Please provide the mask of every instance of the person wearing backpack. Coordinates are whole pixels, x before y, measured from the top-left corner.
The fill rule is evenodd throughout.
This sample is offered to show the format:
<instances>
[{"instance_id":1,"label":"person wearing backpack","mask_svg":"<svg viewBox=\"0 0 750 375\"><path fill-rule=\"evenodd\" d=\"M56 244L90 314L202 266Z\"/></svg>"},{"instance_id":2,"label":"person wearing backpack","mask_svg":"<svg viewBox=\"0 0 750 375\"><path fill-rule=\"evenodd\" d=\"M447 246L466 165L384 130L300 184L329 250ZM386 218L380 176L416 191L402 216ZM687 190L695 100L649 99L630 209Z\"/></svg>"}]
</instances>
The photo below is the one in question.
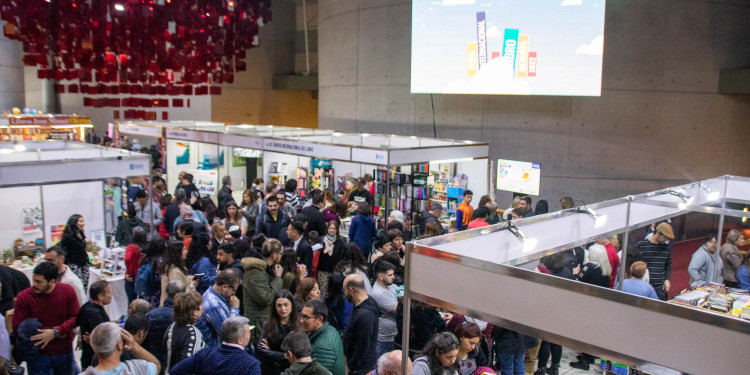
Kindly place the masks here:
<instances>
[{"instance_id":1,"label":"person wearing backpack","mask_svg":"<svg viewBox=\"0 0 750 375\"><path fill-rule=\"evenodd\" d=\"M164 240L160 239L154 239L141 249L143 254L140 260L139 266L136 273L134 283L134 290L138 298L146 300L155 308L160 307L161 297L161 281L162 275L160 271L160 263L163 255L166 249L166 244Z\"/></svg>"}]
</instances>

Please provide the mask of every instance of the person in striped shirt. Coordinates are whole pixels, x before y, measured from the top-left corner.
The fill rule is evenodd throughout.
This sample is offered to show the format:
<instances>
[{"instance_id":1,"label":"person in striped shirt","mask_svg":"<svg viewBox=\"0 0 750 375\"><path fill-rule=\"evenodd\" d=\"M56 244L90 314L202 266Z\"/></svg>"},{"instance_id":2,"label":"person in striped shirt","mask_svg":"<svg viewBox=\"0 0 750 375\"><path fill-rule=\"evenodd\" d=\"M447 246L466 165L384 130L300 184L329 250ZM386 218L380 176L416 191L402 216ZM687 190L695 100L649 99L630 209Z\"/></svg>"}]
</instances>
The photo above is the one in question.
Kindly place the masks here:
<instances>
[{"instance_id":1,"label":"person in striped shirt","mask_svg":"<svg viewBox=\"0 0 750 375\"><path fill-rule=\"evenodd\" d=\"M666 301L668 297L670 286L671 267L672 263L671 256L671 249L667 242L675 238L672 228L668 223L662 222L657 227L650 237L635 244L642 252L642 257L647 265L650 277L650 283L654 288L660 299Z\"/></svg>"}]
</instances>

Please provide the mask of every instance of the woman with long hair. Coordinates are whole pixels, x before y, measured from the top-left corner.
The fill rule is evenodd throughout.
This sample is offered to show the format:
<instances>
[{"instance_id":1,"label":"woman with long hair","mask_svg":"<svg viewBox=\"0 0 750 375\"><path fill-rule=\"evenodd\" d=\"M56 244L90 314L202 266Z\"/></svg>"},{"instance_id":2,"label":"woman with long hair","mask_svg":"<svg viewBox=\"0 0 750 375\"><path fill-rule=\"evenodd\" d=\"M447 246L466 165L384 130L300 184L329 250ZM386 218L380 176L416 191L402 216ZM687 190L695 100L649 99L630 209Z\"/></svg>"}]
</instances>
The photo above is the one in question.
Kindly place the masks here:
<instances>
[{"instance_id":1,"label":"woman with long hair","mask_svg":"<svg viewBox=\"0 0 750 375\"><path fill-rule=\"evenodd\" d=\"M317 278L320 290L327 290L328 279L340 259L346 242L339 234L339 225L334 219L326 223L327 230L323 238L323 248L320 254L317 269Z\"/></svg>"},{"instance_id":2,"label":"woman with long hair","mask_svg":"<svg viewBox=\"0 0 750 375\"><path fill-rule=\"evenodd\" d=\"M174 321L167 330L162 345L162 361L165 373L169 373L169 370L181 361L193 355L205 346L203 341L201 332L195 325L196 320L202 315L202 296L194 291L179 293L175 296L173 312Z\"/></svg>"},{"instance_id":3,"label":"woman with long hair","mask_svg":"<svg viewBox=\"0 0 750 375\"><path fill-rule=\"evenodd\" d=\"M263 375L279 375L291 365L285 358L285 354L281 349L281 344L288 333L294 331L301 331L302 328L298 308L295 304L295 298L289 290L283 289L277 293L271 307L270 313L266 321L260 336L260 341L258 345L257 356L261 363L261 371Z\"/></svg>"},{"instance_id":4,"label":"woman with long hair","mask_svg":"<svg viewBox=\"0 0 750 375\"><path fill-rule=\"evenodd\" d=\"M334 268L334 272L340 272L347 276L351 274L357 274L362 277L365 282L365 288L369 296L372 288L367 275L367 268L366 261L359 246L353 242L348 242L345 246L340 261Z\"/></svg>"},{"instance_id":5,"label":"woman with long hair","mask_svg":"<svg viewBox=\"0 0 750 375\"><path fill-rule=\"evenodd\" d=\"M188 272L185 266L185 262L188 252L182 241L173 240L168 243L159 268L161 275L161 294L159 304L161 305L167 297L166 288L169 281L174 280L181 280L186 286L186 291L195 291L195 286L191 277L187 276Z\"/></svg>"},{"instance_id":6,"label":"woman with long hair","mask_svg":"<svg viewBox=\"0 0 750 375\"><path fill-rule=\"evenodd\" d=\"M323 211L328 208L333 206L335 203L335 197L334 199L333 191L329 189L327 189L323 191L324 203L323 208L322 206L321 211Z\"/></svg>"},{"instance_id":7,"label":"woman with long hair","mask_svg":"<svg viewBox=\"0 0 750 375\"><path fill-rule=\"evenodd\" d=\"M247 224L244 236L251 237L255 234L255 225L256 219L259 214L260 210L260 204L257 199L253 189L246 189L243 193L242 203L240 207L241 213L245 220Z\"/></svg>"},{"instance_id":8,"label":"woman with long hair","mask_svg":"<svg viewBox=\"0 0 750 375\"><path fill-rule=\"evenodd\" d=\"M456 361L460 347L460 343L458 339L453 333L447 332L442 332L437 334L426 344L413 363L413 368L410 375L458 375L459 365Z\"/></svg>"},{"instance_id":9,"label":"woman with long hair","mask_svg":"<svg viewBox=\"0 0 750 375\"><path fill-rule=\"evenodd\" d=\"M283 251L280 263L284 272L282 273L283 289L286 289L293 293L295 293L301 277L303 277L300 272L299 266L297 263L297 254L292 247L286 247Z\"/></svg>"},{"instance_id":10,"label":"woman with long hair","mask_svg":"<svg viewBox=\"0 0 750 375\"><path fill-rule=\"evenodd\" d=\"M152 289L154 293L145 295L140 297L151 303L154 308L160 307L161 288L160 288L162 276L160 270L160 263L163 255L166 249L166 242L161 239L153 239L142 248L143 256L140 261L139 267L147 264L151 264L152 272L152 276L151 285L157 286Z\"/></svg>"},{"instance_id":11,"label":"woman with long hair","mask_svg":"<svg viewBox=\"0 0 750 375\"><path fill-rule=\"evenodd\" d=\"M609 279L612 272L612 269L607 256L606 248L603 245L595 244L589 247L588 260L579 270L577 269L572 272L577 275L577 280L586 283L596 285L607 288L609 287Z\"/></svg>"},{"instance_id":12,"label":"woman with long hair","mask_svg":"<svg viewBox=\"0 0 750 375\"><path fill-rule=\"evenodd\" d=\"M69 217L62 235L60 244L66 252L66 262L68 266L81 280L85 291L88 287L89 275L89 263L88 256L86 252L86 237L84 231L85 222L83 217L78 214L74 214Z\"/></svg>"},{"instance_id":13,"label":"woman with long hair","mask_svg":"<svg viewBox=\"0 0 750 375\"><path fill-rule=\"evenodd\" d=\"M238 206L234 201L230 201L225 208L224 217L222 220L222 222L225 226L228 229L235 225L239 226L241 230L241 236L246 236L248 225L247 219L242 215Z\"/></svg>"},{"instance_id":14,"label":"woman with long hair","mask_svg":"<svg viewBox=\"0 0 750 375\"><path fill-rule=\"evenodd\" d=\"M199 280L196 289L201 295L212 285L216 277L216 267L211 260L210 243L210 239L207 233L200 232L193 235L193 239L190 244L186 258L185 265L188 270L190 275Z\"/></svg>"},{"instance_id":15,"label":"woman with long hair","mask_svg":"<svg viewBox=\"0 0 750 375\"><path fill-rule=\"evenodd\" d=\"M733 229L728 232L725 243L720 247L719 254L723 264L722 275L724 280L724 284L728 287L737 287L736 273L742 262L742 255L738 248L744 239L741 230Z\"/></svg>"}]
</instances>

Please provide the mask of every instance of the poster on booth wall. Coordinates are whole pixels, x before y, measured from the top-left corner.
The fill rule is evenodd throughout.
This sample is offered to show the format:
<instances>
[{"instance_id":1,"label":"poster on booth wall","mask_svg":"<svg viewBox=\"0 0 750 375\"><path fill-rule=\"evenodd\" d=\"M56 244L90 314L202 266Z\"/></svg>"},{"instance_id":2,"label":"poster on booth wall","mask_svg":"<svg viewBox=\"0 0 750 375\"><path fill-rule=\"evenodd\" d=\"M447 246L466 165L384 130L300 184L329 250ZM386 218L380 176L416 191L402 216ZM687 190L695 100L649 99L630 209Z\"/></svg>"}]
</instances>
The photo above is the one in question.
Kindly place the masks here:
<instances>
[{"instance_id":1,"label":"poster on booth wall","mask_svg":"<svg viewBox=\"0 0 750 375\"><path fill-rule=\"evenodd\" d=\"M177 142L175 144L175 152L176 164L179 165L185 164L189 164L190 154L190 148L189 143Z\"/></svg>"},{"instance_id":2,"label":"poster on booth wall","mask_svg":"<svg viewBox=\"0 0 750 375\"><path fill-rule=\"evenodd\" d=\"M218 170L203 170L195 169L189 171L193 176L193 182L201 195L210 195L215 194L218 181Z\"/></svg>"},{"instance_id":3,"label":"poster on booth wall","mask_svg":"<svg viewBox=\"0 0 750 375\"><path fill-rule=\"evenodd\" d=\"M27 207L22 209L22 233L27 234L40 233L43 224L42 219L42 211L40 207L37 206L33 207Z\"/></svg>"},{"instance_id":4,"label":"poster on booth wall","mask_svg":"<svg viewBox=\"0 0 750 375\"><path fill-rule=\"evenodd\" d=\"M61 241L64 229L66 225L64 224L60 224L56 225L51 225L50 228L50 237L51 243L46 246L48 246L56 244Z\"/></svg>"}]
</instances>

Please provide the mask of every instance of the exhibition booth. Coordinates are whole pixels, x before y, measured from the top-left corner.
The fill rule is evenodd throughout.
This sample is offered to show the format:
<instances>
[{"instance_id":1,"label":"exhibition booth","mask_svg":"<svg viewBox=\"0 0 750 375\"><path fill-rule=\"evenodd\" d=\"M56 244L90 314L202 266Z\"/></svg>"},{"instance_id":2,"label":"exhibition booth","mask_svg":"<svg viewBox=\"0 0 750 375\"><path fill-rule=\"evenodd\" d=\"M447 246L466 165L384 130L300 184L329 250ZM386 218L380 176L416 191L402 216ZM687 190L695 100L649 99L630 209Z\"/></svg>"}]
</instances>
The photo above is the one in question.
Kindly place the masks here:
<instances>
[{"instance_id":1,"label":"exhibition booth","mask_svg":"<svg viewBox=\"0 0 750 375\"><path fill-rule=\"evenodd\" d=\"M166 168L169 191L176 186L178 173L184 171L193 174L195 184L201 192L214 198L220 188L221 178L226 175L232 177L235 200L240 201L241 191L248 187L255 176L283 185L288 179L297 179L300 198L304 200L311 189L318 188L335 192L346 189L347 182L366 175L373 176L375 208L374 212L385 218L391 210L403 210L408 221L416 221L417 215L434 202L440 202L445 207L443 221L446 228L455 220L454 215L466 189L472 190L476 199L490 191L489 184L488 143L407 136L346 133L322 129L293 128L267 125L225 125L218 123L182 122L139 122L118 124L119 129L128 129L129 134L135 133L139 126L159 127L166 138Z\"/></svg>"},{"instance_id":2,"label":"exhibition booth","mask_svg":"<svg viewBox=\"0 0 750 375\"><path fill-rule=\"evenodd\" d=\"M410 243L406 263L403 332L409 332L409 316L412 299L474 317L533 336L609 360L604 366L620 363L622 367L654 364L693 374L746 373L750 365L743 343L750 342L750 298L743 290L727 288L720 284L702 284L683 291L671 291L672 300L664 302L536 272L534 268L541 257L590 243L602 237L622 233L622 244L632 244L642 239L633 237L638 229L663 220L693 214L719 216L718 227L713 228L720 238L731 227L737 230L750 213L740 208L750 204L750 178L725 176L712 179L499 224ZM493 288L481 288L481 299L474 292L478 285L493 285ZM625 264L628 246L623 246L620 264ZM686 293L700 293L698 298L686 298ZM618 281L624 277L624 267L620 267ZM426 269L441 270L441 272L414 272ZM408 334L402 344L408 348Z\"/></svg>"},{"instance_id":3,"label":"exhibition booth","mask_svg":"<svg viewBox=\"0 0 750 375\"><path fill-rule=\"evenodd\" d=\"M23 271L30 279L34 264L43 261L43 253L45 249L59 242L68 218L75 213L84 216L88 252L96 267L92 267L92 272L112 277L112 281L122 280L119 258L124 252L107 248L105 228L105 206L109 203L105 194L104 180L110 178L121 178L148 174L150 162L148 155L78 142L51 140L47 141L28 141L0 142L0 208L8 218L0 229L0 243L4 263ZM113 305L112 310L117 310L121 303ZM120 318L116 313L110 317Z\"/></svg>"}]
</instances>

